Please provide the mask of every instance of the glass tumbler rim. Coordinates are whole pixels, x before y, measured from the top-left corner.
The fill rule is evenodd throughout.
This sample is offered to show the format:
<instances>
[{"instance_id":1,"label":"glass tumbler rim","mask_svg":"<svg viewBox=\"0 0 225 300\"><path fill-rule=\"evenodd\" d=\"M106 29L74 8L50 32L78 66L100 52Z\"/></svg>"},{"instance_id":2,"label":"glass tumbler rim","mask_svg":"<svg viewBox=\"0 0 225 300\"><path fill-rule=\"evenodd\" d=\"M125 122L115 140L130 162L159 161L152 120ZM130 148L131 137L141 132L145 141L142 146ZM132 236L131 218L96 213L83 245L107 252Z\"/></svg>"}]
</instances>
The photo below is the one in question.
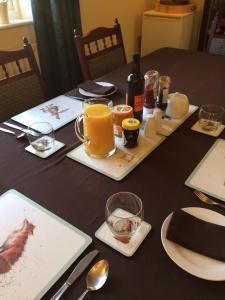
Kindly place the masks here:
<instances>
[{"instance_id":1,"label":"glass tumbler rim","mask_svg":"<svg viewBox=\"0 0 225 300\"><path fill-rule=\"evenodd\" d=\"M107 200L106 204L106 208L107 212L111 214L114 217L120 219L124 219L124 220L128 219L132 219L138 217L141 213L142 211L143 213L143 205L142 201L140 197L134 193L130 192L123 191L119 192L118 192L111 195L110 196ZM133 214L133 216L129 217L123 217L115 215L114 216L114 212L110 212L109 208L108 206L110 201L113 195L114 196L119 194L130 194L134 196L135 196L135 197L138 201L140 205L140 208L137 213Z\"/></svg>"},{"instance_id":2,"label":"glass tumbler rim","mask_svg":"<svg viewBox=\"0 0 225 300\"><path fill-rule=\"evenodd\" d=\"M38 124L48 124L52 132L53 131L54 131L53 127L50 122L44 121L36 121L38 122L34 122L30 124L27 128L29 131L29 129L38 131L39 132L38 130L32 127L33 125Z\"/></svg>"},{"instance_id":3,"label":"glass tumbler rim","mask_svg":"<svg viewBox=\"0 0 225 300\"><path fill-rule=\"evenodd\" d=\"M83 102L83 104L84 106L90 104L90 105L99 104L105 105L111 108L113 107L113 103L111 99L106 98L102 97L93 97L91 98L85 99Z\"/></svg>"},{"instance_id":4,"label":"glass tumbler rim","mask_svg":"<svg viewBox=\"0 0 225 300\"><path fill-rule=\"evenodd\" d=\"M200 106L200 110L203 110L207 113L223 113L225 112L225 108L221 105L220 104L206 103L208 104L204 104ZM208 109L212 108L210 109L214 108L216 110L214 111L213 112Z\"/></svg>"}]
</instances>

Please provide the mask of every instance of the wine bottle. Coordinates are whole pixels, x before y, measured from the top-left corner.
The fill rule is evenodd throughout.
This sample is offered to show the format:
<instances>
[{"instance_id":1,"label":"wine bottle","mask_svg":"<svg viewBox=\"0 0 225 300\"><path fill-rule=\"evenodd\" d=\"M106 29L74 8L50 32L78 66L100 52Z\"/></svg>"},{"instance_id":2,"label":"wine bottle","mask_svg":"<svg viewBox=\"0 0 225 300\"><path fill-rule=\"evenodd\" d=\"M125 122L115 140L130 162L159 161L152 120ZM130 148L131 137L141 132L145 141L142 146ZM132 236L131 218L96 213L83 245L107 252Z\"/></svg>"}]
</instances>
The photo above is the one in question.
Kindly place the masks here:
<instances>
[{"instance_id":1,"label":"wine bottle","mask_svg":"<svg viewBox=\"0 0 225 300\"><path fill-rule=\"evenodd\" d=\"M142 123L143 107L144 86L144 77L141 72L140 69L140 55L136 53L133 57L133 62L132 73L128 75L127 81L126 84L126 104L131 106L133 108L134 118L138 119Z\"/></svg>"}]
</instances>

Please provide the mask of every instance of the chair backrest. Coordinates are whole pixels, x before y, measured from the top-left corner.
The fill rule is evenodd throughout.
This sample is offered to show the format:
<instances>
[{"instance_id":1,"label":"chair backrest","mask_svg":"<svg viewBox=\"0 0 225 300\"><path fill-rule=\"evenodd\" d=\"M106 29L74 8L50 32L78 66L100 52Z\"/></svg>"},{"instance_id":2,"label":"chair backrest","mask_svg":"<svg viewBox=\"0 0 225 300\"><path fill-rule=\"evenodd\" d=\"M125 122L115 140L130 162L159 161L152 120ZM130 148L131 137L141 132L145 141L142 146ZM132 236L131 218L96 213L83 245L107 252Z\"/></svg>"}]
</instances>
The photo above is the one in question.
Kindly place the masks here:
<instances>
[{"instance_id":1,"label":"chair backrest","mask_svg":"<svg viewBox=\"0 0 225 300\"><path fill-rule=\"evenodd\" d=\"M3 121L19 113L39 104L45 100L44 86L34 54L31 46L28 42L27 38L23 38L24 46L22 49L14 51L0 51L0 121Z\"/></svg>"},{"instance_id":2,"label":"chair backrest","mask_svg":"<svg viewBox=\"0 0 225 300\"><path fill-rule=\"evenodd\" d=\"M219 47L219 44L221 44L225 51L225 19L216 14L214 18L212 19L211 26L208 37L207 46L206 48L207 52L212 52L212 47ZM216 45L211 45L214 43Z\"/></svg>"},{"instance_id":3,"label":"chair backrest","mask_svg":"<svg viewBox=\"0 0 225 300\"><path fill-rule=\"evenodd\" d=\"M115 21L113 28L99 27L91 31L85 36L81 36L76 28L74 31L74 39L75 47L77 51L84 80L94 79L112 71L118 68L127 63L124 47L122 35L120 25L117 18Z\"/></svg>"}]
</instances>

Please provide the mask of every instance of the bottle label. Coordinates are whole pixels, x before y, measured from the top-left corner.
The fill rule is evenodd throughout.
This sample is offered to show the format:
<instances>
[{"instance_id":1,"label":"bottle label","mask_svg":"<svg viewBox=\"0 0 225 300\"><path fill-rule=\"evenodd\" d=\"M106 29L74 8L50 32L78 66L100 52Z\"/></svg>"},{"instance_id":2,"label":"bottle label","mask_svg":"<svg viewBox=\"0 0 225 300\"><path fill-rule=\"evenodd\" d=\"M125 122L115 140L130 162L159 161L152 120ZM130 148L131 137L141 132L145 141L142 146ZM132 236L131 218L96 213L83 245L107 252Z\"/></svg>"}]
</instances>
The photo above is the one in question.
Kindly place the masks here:
<instances>
[{"instance_id":1,"label":"bottle label","mask_svg":"<svg viewBox=\"0 0 225 300\"><path fill-rule=\"evenodd\" d=\"M134 112L139 112L143 110L143 93L142 95L138 95L134 96Z\"/></svg>"}]
</instances>

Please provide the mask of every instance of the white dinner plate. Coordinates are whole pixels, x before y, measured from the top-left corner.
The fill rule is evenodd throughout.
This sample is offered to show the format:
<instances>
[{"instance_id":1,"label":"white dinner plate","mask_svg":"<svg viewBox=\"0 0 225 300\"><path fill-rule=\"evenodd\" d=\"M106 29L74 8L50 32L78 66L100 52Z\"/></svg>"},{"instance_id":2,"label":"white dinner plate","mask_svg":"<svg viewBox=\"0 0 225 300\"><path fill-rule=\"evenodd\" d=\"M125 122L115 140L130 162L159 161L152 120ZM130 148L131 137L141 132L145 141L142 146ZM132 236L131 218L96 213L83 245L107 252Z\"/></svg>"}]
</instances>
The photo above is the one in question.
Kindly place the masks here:
<instances>
[{"instance_id":1,"label":"white dinner plate","mask_svg":"<svg viewBox=\"0 0 225 300\"><path fill-rule=\"evenodd\" d=\"M117 91L117 87L110 83L106 82L96 82L96 83L105 87L110 87L114 86L114 90L111 92L107 94L103 95L96 94L88 92L80 88L79 89L79 93L85 96L90 97L105 97L109 96L113 94Z\"/></svg>"},{"instance_id":2,"label":"white dinner plate","mask_svg":"<svg viewBox=\"0 0 225 300\"><path fill-rule=\"evenodd\" d=\"M161 232L161 238L163 246L166 252L171 259L180 267L184 270L191 274L200 278L215 281L221 281L225 280L225 263L197 253L187 249L167 239L166 236L167 230L172 216L172 212L164 221L162 225ZM225 226L225 216L222 215L212 210L198 207L190 207L181 209L200 219L216 224L220 225Z\"/></svg>"}]
</instances>

